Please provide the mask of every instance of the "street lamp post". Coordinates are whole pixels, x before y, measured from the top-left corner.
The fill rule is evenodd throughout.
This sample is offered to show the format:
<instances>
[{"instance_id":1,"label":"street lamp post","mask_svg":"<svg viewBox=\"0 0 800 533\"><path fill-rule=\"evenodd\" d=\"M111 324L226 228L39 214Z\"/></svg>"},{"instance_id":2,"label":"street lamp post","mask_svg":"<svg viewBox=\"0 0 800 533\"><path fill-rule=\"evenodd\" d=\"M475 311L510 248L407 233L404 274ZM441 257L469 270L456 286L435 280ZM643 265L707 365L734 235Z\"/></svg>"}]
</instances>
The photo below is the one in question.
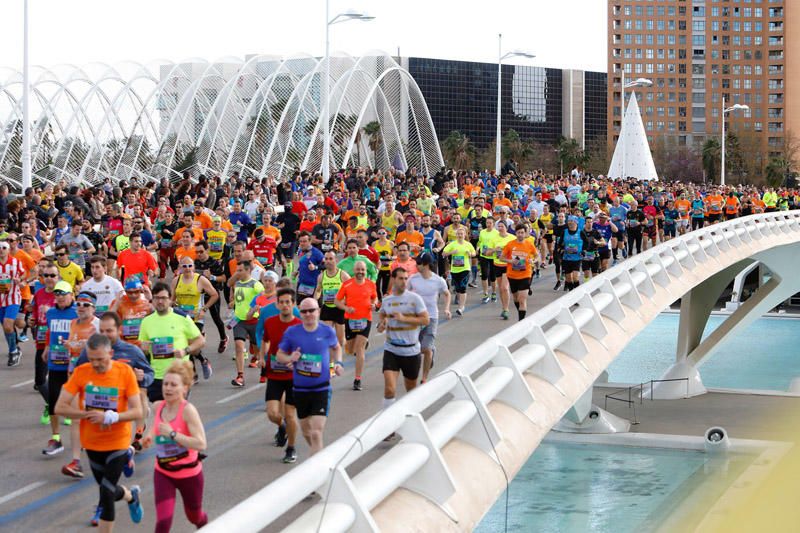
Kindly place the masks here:
<instances>
[{"instance_id":1,"label":"street lamp post","mask_svg":"<svg viewBox=\"0 0 800 533\"><path fill-rule=\"evenodd\" d=\"M645 87L649 87L653 84L652 80L644 78L639 78L627 84L625 82L625 70L623 65L621 73L622 74L621 81L622 111L621 118L622 116L620 135L621 140L622 138L622 129L624 128L625 110L625 88ZM626 180L626 143L623 141L622 152L622 173L621 178Z\"/></svg>"},{"instance_id":2,"label":"street lamp post","mask_svg":"<svg viewBox=\"0 0 800 533\"><path fill-rule=\"evenodd\" d=\"M23 5L23 68L22 123L22 149L21 153L22 173L22 191L24 194L25 189L32 186L32 168L30 146L30 119L29 96L29 87L30 83L29 74L29 29L28 0L24 0Z\"/></svg>"},{"instance_id":3,"label":"street lamp post","mask_svg":"<svg viewBox=\"0 0 800 533\"><path fill-rule=\"evenodd\" d=\"M725 118L727 114L737 110L749 110L749 105L736 104L729 108L725 108L725 99L723 96L722 101L722 114L721 118L722 122L721 164L721 176L720 185L725 187L725 157L726 133Z\"/></svg>"},{"instance_id":4,"label":"street lamp post","mask_svg":"<svg viewBox=\"0 0 800 533\"><path fill-rule=\"evenodd\" d=\"M330 110L329 105L330 93L330 42L329 38L330 28L333 24L353 20L368 21L375 18L363 12L358 12L350 10L330 18L329 0L326 0L326 4L325 55L324 60L325 64L323 86L322 118L323 122L323 148L322 171L324 183L328 182L330 178Z\"/></svg>"},{"instance_id":5,"label":"street lamp post","mask_svg":"<svg viewBox=\"0 0 800 533\"><path fill-rule=\"evenodd\" d=\"M501 170L501 100L502 78L502 61L507 58L514 57L535 58L535 55L527 51L517 50L509 52L504 55L502 53L502 34L498 34L498 78L497 101L496 132L496 156L495 167L497 175L500 176Z\"/></svg>"}]
</instances>

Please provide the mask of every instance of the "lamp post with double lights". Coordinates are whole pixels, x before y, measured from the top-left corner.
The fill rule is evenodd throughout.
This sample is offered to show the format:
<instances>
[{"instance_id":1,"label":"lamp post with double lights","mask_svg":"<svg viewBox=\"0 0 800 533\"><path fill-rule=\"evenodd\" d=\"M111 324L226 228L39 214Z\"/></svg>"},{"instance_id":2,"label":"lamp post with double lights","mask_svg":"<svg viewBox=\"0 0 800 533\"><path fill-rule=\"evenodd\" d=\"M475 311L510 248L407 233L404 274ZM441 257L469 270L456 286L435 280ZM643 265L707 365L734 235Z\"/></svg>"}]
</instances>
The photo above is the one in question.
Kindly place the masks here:
<instances>
[{"instance_id":1,"label":"lamp post with double lights","mask_svg":"<svg viewBox=\"0 0 800 533\"><path fill-rule=\"evenodd\" d=\"M721 176L720 185L725 187L725 161L726 131L725 118L727 114L739 110L748 110L750 109L748 105L736 104L728 108L725 107L725 99L723 96L722 101L722 127L721 156Z\"/></svg>"},{"instance_id":2,"label":"lamp post with double lights","mask_svg":"<svg viewBox=\"0 0 800 533\"><path fill-rule=\"evenodd\" d=\"M626 84L625 79L625 71L623 67L622 72L621 85L622 107L622 118L620 134L620 138L623 139L622 154L622 175L621 177L623 180L627 178L626 173L626 143L624 142L622 129L624 128L625 120L625 88L647 87L651 87L653 84L652 80L644 78L639 78Z\"/></svg>"},{"instance_id":3,"label":"lamp post with double lights","mask_svg":"<svg viewBox=\"0 0 800 533\"><path fill-rule=\"evenodd\" d=\"M501 172L501 100L502 78L502 64L503 60L512 57L535 58L535 54L521 50L515 50L502 55L502 34L498 34L498 78L497 101L496 132L496 156L495 167L498 178Z\"/></svg>"},{"instance_id":4,"label":"lamp post with double lights","mask_svg":"<svg viewBox=\"0 0 800 533\"><path fill-rule=\"evenodd\" d=\"M330 19L330 0L326 0L325 55L324 60L325 64L323 86L323 107L322 111L323 129L323 148L322 171L324 183L328 182L330 178L330 110L329 105L330 93L330 41L329 39L330 27L335 24L354 20L367 21L372 20L375 18L363 12L351 10L339 14Z\"/></svg>"}]
</instances>

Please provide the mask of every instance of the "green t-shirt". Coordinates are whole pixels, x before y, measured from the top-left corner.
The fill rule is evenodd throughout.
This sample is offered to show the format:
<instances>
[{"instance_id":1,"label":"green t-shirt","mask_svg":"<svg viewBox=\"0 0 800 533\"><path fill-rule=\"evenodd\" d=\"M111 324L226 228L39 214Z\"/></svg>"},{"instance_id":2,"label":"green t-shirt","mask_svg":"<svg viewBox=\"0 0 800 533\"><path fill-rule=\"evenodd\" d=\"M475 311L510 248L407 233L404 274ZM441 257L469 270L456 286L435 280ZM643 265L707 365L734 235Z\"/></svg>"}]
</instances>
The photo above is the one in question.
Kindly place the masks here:
<instances>
[{"instance_id":1,"label":"green t-shirt","mask_svg":"<svg viewBox=\"0 0 800 533\"><path fill-rule=\"evenodd\" d=\"M374 282L377 280L377 276L378 274L377 269L373 263L365 256L358 255L354 257L346 257L339 262L337 266L349 274L351 278L354 277L354 268L356 261L361 261L365 263L367 271L367 278Z\"/></svg>"},{"instance_id":2,"label":"green t-shirt","mask_svg":"<svg viewBox=\"0 0 800 533\"><path fill-rule=\"evenodd\" d=\"M478 245L478 251L481 257L485 258L489 258L493 257L493 253L485 253L486 250L493 248L493 242L496 237L499 236L499 232L495 229L490 230L486 229L482 229L479 234Z\"/></svg>"},{"instance_id":3,"label":"green t-shirt","mask_svg":"<svg viewBox=\"0 0 800 533\"><path fill-rule=\"evenodd\" d=\"M264 292L264 286L258 281L252 278L246 281L236 281L234 292L234 313L237 319L241 321L247 320L247 315L251 308L250 304L254 298ZM257 312L252 319L259 317Z\"/></svg>"},{"instance_id":4,"label":"green t-shirt","mask_svg":"<svg viewBox=\"0 0 800 533\"><path fill-rule=\"evenodd\" d=\"M190 339L196 338L201 334L197 326L189 317L178 314L171 310L164 316L154 312L142 319L138 338L140 342L146 342L150 343L149 355L155 379L162 379L168 368L174 360L173 356L174 350L187 349ZM183 359L188 361L190 355L186 354Z\"/></svg>"},{"instance_id":5,"label":"green t-shirt","mask_svg":"<svg viewBox=\"0 0 800 533\"><path fill-rule=\"evenodd\" d=\"M505 265L507 263L501 259L502 255L502 251L507 243L513 240L516 238L514 234L506 233L505 238L498 233L493 239L491 245L492 248L498 249L501 251L494 253L494 262L499 266Z\"/></svg>"},{"instance_id":6,"label":"green t-shirt","mask_svg":"<svg viewBox=\"0 0 800 533\"><path fill-rule=\"evenodd\" d=\"M458 273L471 270L470 254L474 254L475 250L471 243L465 240L463 244L459 244L458 241L452 241L442 250L445 252L454 252L450 257L451 265L450 273Z\"/></svg>"}]
</instances>

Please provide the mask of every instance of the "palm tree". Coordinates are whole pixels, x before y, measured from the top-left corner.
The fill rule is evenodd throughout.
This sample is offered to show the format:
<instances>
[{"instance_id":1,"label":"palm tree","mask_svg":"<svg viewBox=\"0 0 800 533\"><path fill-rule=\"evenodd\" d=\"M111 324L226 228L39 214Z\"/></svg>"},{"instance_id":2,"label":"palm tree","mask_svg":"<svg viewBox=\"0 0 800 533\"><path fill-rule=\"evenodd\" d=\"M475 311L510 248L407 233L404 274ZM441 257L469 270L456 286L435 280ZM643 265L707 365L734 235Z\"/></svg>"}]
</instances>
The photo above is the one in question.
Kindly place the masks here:
<instances>
[{"instance_id":1,"label":"palm tree","mask_svg":"<svg viewBox=\"0 0 800 533\"><path fill-rule=\"evenodd\" d=\"M768 185L772 187L780 187L788 175L790 175L791 163L783 157L771 158L766 167L766 180Z\"/></svg>"},{"instance_id":2,"label":"palm tree","mask_svg":"<svg viewBox=\"0 0 800 533\"><path fill-rule=\"evenodd\" d=\"M557 146L559 158L563 165L567 169L577 166L583 166L587 160L587 156L580 144L576 139L563 137L559 139Z\"/></svg>"},{"instance_id":3,"label":"palm tree","mask_svg":"<svg viewBox=\"0 0 800 533\"><path fill-rule=\"evenodd\" d=\"M524 142L518 133L513 129L509 129L502 139L502 152L503 158L507 160L510 159L517 161L531 155L531 148L529 144Z\"/></svg>"},{"instance_id":4,"label":"palm tree","mask_svg":"<svg viewBox=\"0 0 800 533\"><path fill-rule=\"evenodd\" d=\"M713 181L719 172L721 157L721 144L717 138L712 137L707 139L702 148L702 155L703 167L707 180Z\"/></svg>"},{"instance_id":5,"label":"palm tree","mask_svg":"<svg viewBox=\"0 0 800 533\"><path fill-rule=\"evenodd\" d=\"M383 143L383 140L380 123L377 121L372 121L363 126L363 132L368 138L368 146L373 152L374 156L373 167L377 168L378 164L378 158L377 154L379 149Z\"/></svg>"},{"instance_id":6,"label":"palm tree","mask_svg":"<svg viewBox=\"0 0 800 533\"><path fill-rule=\"evenodd\" d=\"M453 167L457 169L466 169L470 167L476 155L476 151L474 146L468 137L459 131L451 131L447 138L442 142L442 147L446 157Z\"/></svg>"}]
</instances>

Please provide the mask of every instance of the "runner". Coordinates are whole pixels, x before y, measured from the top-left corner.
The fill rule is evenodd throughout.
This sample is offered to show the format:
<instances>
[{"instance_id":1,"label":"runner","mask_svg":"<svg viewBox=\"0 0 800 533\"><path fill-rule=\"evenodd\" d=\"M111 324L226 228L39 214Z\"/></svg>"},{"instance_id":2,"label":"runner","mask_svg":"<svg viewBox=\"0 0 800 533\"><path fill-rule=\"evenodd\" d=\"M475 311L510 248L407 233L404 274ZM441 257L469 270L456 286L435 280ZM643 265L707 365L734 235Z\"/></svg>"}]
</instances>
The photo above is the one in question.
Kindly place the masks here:
<instances>
[{"instance_id":1,"label":"runner","mask_svg":"<svg viewBox=\"0 0 800 533\"><path fill-rule=\"evenodd\" d=\"M529 238L529 227L524 223L515 228L516 239L507 243L503 248L502 257L507 263L506 275L508 279L511 294L518 312L518 320L525 319L527 308L527 298L529 294L533 269L538 257L538 251Z\"/></svg>"},{"instance_id":2,"label":"runner","mask_svg":"<svg viewBox=\"0 0 800 533\"><path fill-rule=\"evenodd\" d=\"M313 297L314 292L324 259L324 254L316 247L311 244L311 236L308 232L302 231L298 234L298 244L299 248L298 253L299 258L298 263L298 267L293 274L297 279L297 285L296 290L298 303L302 302L303 299Z\"/></svg>"},{"instance_id":3,"label":"runner","mask_svg":"<svg viewBox=\"0 0 800 533\"><path fill-rule=\"evenodd\" d=\"M95 333L87 340L86 347L89 363L78 367L60 392L54 413L61 416L80 419L80 441L86 451L93 474L99 486L100 502L99 530L108 532L112 531L115 519L115 502L121 500L128 503L131 519L135 524L142 521L143 511L140 501L140 488L134 484L130 489L117 484L128 461L128 450L131 439L131 426L127 422L141 417L142 409L138 386L133 370L124 363L112 360L111 343L108 338ZM79 398L79 404L75 407L72 401Z\"/></svg>"},{"instance_id":4,"label":"runner","mask_svg":"<svg viewBox=\"0 0 800 533\"><path fill-rule=\"evenodd\" d=\"M128 280L125 284L125 293L112 305L111 310L117 312L122 321L121 332L122 339L135 345L140 347L139 338L139 334L142 320L153 311L152 304L143 296L143 286L141 281L136 278Z\"/></svg>"},{"instance_id":5,"label":"runner","mask_svg":"<svg viewBox=\"0 0 800 533\"><path fill-rule=\"evenodd\" d=\"M314 297L321 304L320 319L326 324L334 328L341 345L345 345L345 312L336 306L336 296L343 283L352 278L349 274L337 266L335 252L327 251L324 258L324 269L319 277Z\"/></svg>"},{"instance_id":6,"label":"runner","mask_svg":"<svg viewBox=\"0 0 800 533\"><path fill-rule=\"evenodd\" d=\"M103 257L96 255L90 259L90 267L91 277L82 284L82 290L92 292L96 297L96 315L99 316L115 306L115 303L123 297L124 291L122 284L116 278L106 275L106 262Z\"/></svg>"},{"instance_id":7,"label":"runner","mask_svg":"<svg viewBox=\"0 0 800 533\"><path fill-rule=\"evenodd\" d=\"M493 268L497 289L499 293L502 310L500 315L503 320L509 320L509 310L510 296L509 283L506 274L507 268L507 264L503 259L503 250L506 244L515 239L515 235L510 234L507 230L507 222L501 220L496 223L496 228L498 232L491 241L493 261L492 268ZM491 300L496 302L496 297Z\"/></svg>"},{"instance_id":8,"label":"runner","mask_svg":"<svg viewBox=\"0 0 800 533\"><path fill-rule=\"evenodd\" d=\"M420 335L422 328L428 326L430 321L426 306L421 296L413 292L407 291L408 274L402 267L392 271L392 291L384 300L379 315L378 332L386 332L383 360L384 390L382 409L386 409L395 402L398 377L402 371L406 393L417 387L422 361ZM433 259L429 256L425 256L428 269Z\"/></svg>"},{"instance_id":9,"label":"runner","mask_svg":"<svg viewBox=\"0 0 800 533\"><path fill-rule=\"evenodd\" d=\"M175 296L175 306L192 319L202 335L204 328L204 315L219 298L217 291L206 277L195 272L195 265L193 260L185 257L180 260L181 273L173 280L172 291ZM203 356L200 350L190 356L193 364L195 360L200 362L204 380L209 380L213 372L210 362ZM197 378L195 372L195 384Z\"/></svg>"},{"instance_id":10,"label":"runner","mask_svg":"<svg viewBox=\"0 0 800 533\"><path fill-rule=\"evenodd\" d=\"M224 268L221 261L212 257L211 252L210 243L203 241L198 241L194 246L196 253L195 266L195 270L210 281L212 286L218 292L218 297L209 307L208 305L212 319L217 329L220 341L218 347L217 353L223 353L227 347L228 343L228 339L224 323L221 317L221 296L226 289L225 282L227 279Z\"/></svg>"},{"instance_id":11,"label":"runner","mask_svg":"<svg viewBox=\"0 0 800 533\"><path fill-rule=\"evenodd\" d=\"M67 282L62 280L54 285L55 306L47 311L45 321L47 330L42 358L48 365L48 405L50 416L51 437L42 452L44 455L51 456L61 453L64 449L61 443L59 417L53 415L62 386L67 382L70 356L65 343L69 336L71 321L77 317L76 307L73 303L73 295L72 288ZM65 425L69 425L72 421L64 420Z\"/></svg>"},{"instance_id":12,"label":"runner","mask_svg":"<svg viewBox=\"0 0 800 533\"><path fill-rule=\"evenodd\" d=\"M345 252L345 256L338 264L338 268L345 271L352 278L354 274L354 267L357 262L363 262L367 271L367 278L373 282L377 281L378 272L374 263L359 254L358 242L354 238L347 241Z\"/></svg>"},{"instance_id":13,"label":"runner","mask_svg":"<svg viewBox=\"0 0 800 533\"><path fill-rule=\"evenodd\" d=\"M140 233L135 232L131 234L129 242L130 244L129 248L120 252L117 259L117 264L120 274L119 279L124 283L130 278L140 279L145 286L149 286L149 278L158 275L158 265L150 252L142 248L142 238Z\"/></svg>"},{"instance_id":14,"label":"runner","mask_svg":"<svg viewBox=\"0 0 800 533\"><path fill-rule=\"evenodd\" d=\"M394 244L387 238L388 232L385 228L381 227L377 232L378 239L373 243L373 247L377 252L379 256L379 267L377 280L376 284L379 298L380 300L388 292L390 275L390 265L394 256Z\"/></svg>"},{"instance_id":15,"label":"runner","mask_svg":"<svg viewBox=\"0 0 800 533\"><path fill-rule=\"evenodd\" d=\"M156 508L156 533L165 533L171 530L174 512L176 491L180 492L187 520L200 529L209 521L202 505L204 486L204 478L200 453L206 449L207 445L204 427L196 408L187 399L192 382L193 369L191 363L184 361L173 361L164 374L162 385L163 400L155 403L153 424L143 442L143 447L156 446L154 466L154 496Z\"/></svg>"},{"instance_id":16,"label":"runner","mask_svg":"<svg viewBox=\"0 0 800 533\"><path fill-rule=\"evenodd\" d=\"M371 328L372 310L375 306L377 301L377 291L374 283L366 277L367 267L364 259L355 261L354 270L354 277L344 282L336 295L335 304L338 308L344 311L345 325L345 353L352 354L356 357L355 374L353 385L353 391L362 391L362 374L364 367L366 346Z\"/></svg>"},{"instance_id":17,"label":"runner","mask_svg":"<svg viewBox=\"0 0 800 533\"><path fill-rule=\"evenodd\" d=\"M281 339L276 357L278 363L287 364L291 363L293 371L293 399L304 438L311 448L311 456L323 449L323 436L326 419L330 410L331 392L330 379L333 373L338 376L343 373L341 350L334 330L327 325L319 323L319 306L315 299L308 298L299 304L303 324L289 327ZM366 270L357 269L363 279Z\"/></svg>"},{"instance_id":18,"label":"runner","mask_svg":"<svg viewBox=\"0 0 800 533\"><path fill-rule=\"evenodd\" d=\"M578 227L578 221L576 217L570 216L567 222L567 227L560 237L560 242L558 247L562 252L562 261L565 277L565 290L570 291L580 285L580 275L582 254L586 241L586 236ZM630 208L628 221L629 223L628 229L629 247L635 238L631 239L631 229L630 222L635 219L631 217L631 213L638 213L638 216L644 216L640 211L636 210L635 201ZM641 234L639 231L639 243L641 243ZM634 225L634 229L638 227Z\"/></svg>"},{"instance_id":19,"label":"runner","mask_svg":"<svg viewBox=\"0 0 800 533\"><path fill-rule=\"evenodd\" d=\"M456 315L463 316L467 298L466 292L471 268L470 264L471 258L475 256L476 252L472 244L466 240L466 229L462 226L456 230L455 240L448 243L443 250L443 257L451 257L450 266L450 271L452 278L452 284L455 289L457 306Z\"/></svg>"},{"instance_id":20,"label":"runner","mask_svg":"<svg viewBox=\"0 0 800 533\"><path fill-rule=\"evenodd\" d=\"M16 323L22 301L20 287L28 283L28 275L21 262L10 255L10 243L0 240L0 319L2 319L3 329L8 347L8 367L14 367L20 364L21 355L17 344Z\"/></svg>"},{"instance_id":21,"label":"runner","mask_svg":"<svg viewBox=\"0 0 800 533\"><path fill-rule=\"evenodd\" d=\"M40 276L43 282L43 287L37 290L32 300L32 312L29 318L29 323L35 336L34 389L40 393L45 405L39 422L43 425L50 425L49 396L47 381L48 365L46 360L42 355L47 344L47 322L46 315L48 311L56 305L53 291L58 279L58 272L56 267L52 262L46 261L39 266ZM0 255L2 254L0 243Z\"/></svg>"},{"instance_id":22,"label":"runner","mask_svg":"<svg viewBox=\"0 0 800 533\"><path fill-rule=\"evenodd\" d=\"M172 294L169 286L162 282L157 282L152 289L154 308L155 312L142 319L138 337L142 351L149 355L154 372L154 380L148 388L148 398L152 403L162 399L162 381L167 369L174 360L182 359L189 361L190 355L199 353L205 343L205 339L191 318L175 313L171 307L172 299Z\"/></svg>"},{"instance_id":23,"label":"runner","mask_svg":"<svg viewBox=\"0 0 800 533\"><path fill-rule=\"evenodd\" d=\"M483 291L482 303L486 304L492 301L496 301L496 281L493 269L493 249L491 244L500 233L494 227L494 218L490 216L482 217L484 228L479 231L479 235L477 241L477 249L479 252L479 260L480 274Z\"/></svg>"},{"instance_id":24,"label":"runner","mask_svg":"<svg viewBox=\"0 0 800 533\"><path fill-rule=\"evenodd\" d=\"M260 362L265 364L267 379L265 395L267 418L279 427L274 439L275 447L287 446L282 461L286 463L294 463L297 459L295 445L297 430L297 414L292 393L293 384L292 379L293 373L291 368L277 361L278 347L288 327L303 323L294 315L295 303L295 292L290 288L281 288L277 294L277 306L280 314L266 319L264 330L265 334L260 353Z\"/></svg>"},{"instance_id":25,"label":"runner","mask_svg":"<svg viewBox=\"0 0 800 533\"><path fill-rule=\"evenodd\" d=\"M228 286L234 289L234 305L233 332L234 338L237 376L230 383L235 387L245 387L244 373L245 343L249 340L251 353L258 354L252 350L257 346L256 327L258 316L250 313L251 303L255 297L264 291L263 284L252 277L253 265L253 259L239 261L236 271L228 282Z\"/></svg>"},{"instance_id":26,"label":"runner","mask_svg":"<svg viewBox=\"0 0 800 533\"><path fill-rule=\"evenodd\" d=\"M67 247L63 245L58 245L55 249L56 263L59 273L60 279L68 283L73 290L77 290L84 279L84 273L82 268L70 260Z\"/></svg>"},{"instance_id":27,"label":"runner","mask_svg":"<svg viewBox=\"0 0 800 533\"><path fill-rule=\"evenodd\" d=\"M408 281L408 289L421 297L425 305L429 319L429 323L420 329L419 336L420 347L423 358L422 363L422 376L421 383L425 383L428 379L429 372L433 365L435 349L435 342L438 330L438 320L439 316L438 303L439 294L444 295L443 310L447 320L451 319L450 305L451 301L451 295L445 280L432 271L435 260L432 254L425 252L417 258L419 272L411 276Z\"/></svg>"}]
</instances>

